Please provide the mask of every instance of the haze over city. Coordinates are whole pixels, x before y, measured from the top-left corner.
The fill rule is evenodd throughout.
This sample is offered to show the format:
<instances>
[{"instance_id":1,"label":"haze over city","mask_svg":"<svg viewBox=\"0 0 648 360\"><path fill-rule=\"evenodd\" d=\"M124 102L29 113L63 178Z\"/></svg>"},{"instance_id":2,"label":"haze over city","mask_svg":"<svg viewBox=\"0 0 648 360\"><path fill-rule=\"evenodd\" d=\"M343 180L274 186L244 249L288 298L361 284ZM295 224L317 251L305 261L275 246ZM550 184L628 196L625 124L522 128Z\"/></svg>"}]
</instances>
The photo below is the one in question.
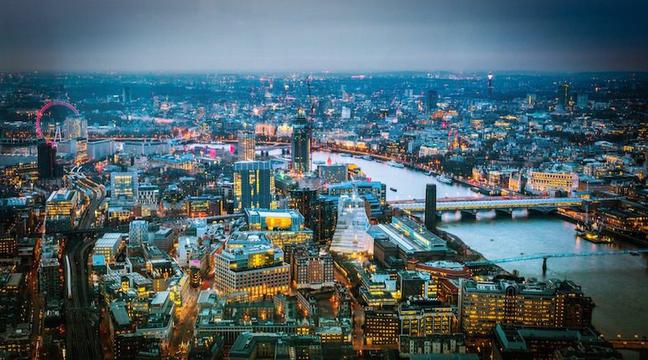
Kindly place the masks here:
<instances>
[{"instance_id":1,"label":"haze over city","mask_svg":"<svg viewBox=\"0 0 648 360\"><path fill-rule=\"evenodd\" d=\"M644 18L648 10L648 4L643 1L576 1L572 0L528 1L495 0L423 1L360 0L346 1L261 1L147 0L141 1L28 0L4 2L0 14L0 70L85 71L166 71L172 72L307 71L389 71L408 70L431 71L589 71L648 70L648 26Z\"/></svg>"}]
</instances>

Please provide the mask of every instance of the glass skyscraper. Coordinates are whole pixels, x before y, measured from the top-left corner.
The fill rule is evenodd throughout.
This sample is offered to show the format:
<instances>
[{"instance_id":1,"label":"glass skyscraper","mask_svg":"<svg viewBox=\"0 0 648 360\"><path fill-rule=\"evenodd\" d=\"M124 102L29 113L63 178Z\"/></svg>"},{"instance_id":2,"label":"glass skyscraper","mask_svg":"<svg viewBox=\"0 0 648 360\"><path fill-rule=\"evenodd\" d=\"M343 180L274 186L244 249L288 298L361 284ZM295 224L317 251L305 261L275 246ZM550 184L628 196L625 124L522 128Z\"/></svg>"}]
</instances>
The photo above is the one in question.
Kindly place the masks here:
<instances>
[{"instance_id":1,"label":"glass skyscraper","mask_svg":"<svg viewBox=\"0 0 648 360\"><path fill-rule=\"evenodd\" d=\"M234 164L234 183L235 207L240 210L246 208L271 208L274 189L274 179L270 161L239 161Z\"/></svg>"},{"instance_id":2,"label":"glass skyscraper","mask_svg":"<svg viewBox=\"0 0 648 360\"><path fill-rule=\"evenodd\" d=\"M300 174L306 173L310 171L311 154L311 128L303 110L299 110L297 117L293 124L293 132L291 146L292 171L295 173Z\"/></svg>"}]
</instances>

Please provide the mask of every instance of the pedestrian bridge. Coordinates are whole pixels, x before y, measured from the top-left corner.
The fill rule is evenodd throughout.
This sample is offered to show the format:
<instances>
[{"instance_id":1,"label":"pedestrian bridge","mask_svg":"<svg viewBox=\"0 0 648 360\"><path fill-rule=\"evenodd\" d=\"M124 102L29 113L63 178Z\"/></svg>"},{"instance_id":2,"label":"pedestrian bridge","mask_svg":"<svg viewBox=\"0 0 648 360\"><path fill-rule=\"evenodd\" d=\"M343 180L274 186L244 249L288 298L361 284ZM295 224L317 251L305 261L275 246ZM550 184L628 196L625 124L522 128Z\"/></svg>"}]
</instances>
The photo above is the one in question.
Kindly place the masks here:
<instances>
[{"instance_id":1,"label":"pedestrian bridge","mask_svg":"<svg viewBox=\"0 0 648 360\"><path fill-rule=\"evenodd\" d=\"M436 207L436 212L455 211L503 210L522 209L553 209L580 206L584 201L580 198L518 198L506 199L490 198L488 199L476 198L473 200L461 200L457 201L453 200L448 201L443 199L437 200ZM425 211L425 200L413 200L415 201L389 202L393 207L410 211Z\"/></svg>"}]
</instances>

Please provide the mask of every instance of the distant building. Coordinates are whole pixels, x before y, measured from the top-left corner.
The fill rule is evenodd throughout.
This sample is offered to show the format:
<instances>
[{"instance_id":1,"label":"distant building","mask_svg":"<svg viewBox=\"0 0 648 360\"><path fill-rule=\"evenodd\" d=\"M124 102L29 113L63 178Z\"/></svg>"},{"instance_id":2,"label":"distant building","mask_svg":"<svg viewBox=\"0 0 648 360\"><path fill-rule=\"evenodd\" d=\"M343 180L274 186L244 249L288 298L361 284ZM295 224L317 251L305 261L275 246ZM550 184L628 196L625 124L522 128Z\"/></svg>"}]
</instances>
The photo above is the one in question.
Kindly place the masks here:
<instances>
[{"instance_id":1,"label":"distant building","mask_svg":"<svg viewBox=\"0 0 648 360\"><path fill-rule=\"evenodd\" d=\"M39 179L52 179L56 177L56 148L51 144L43 142L38 144L38 154L37 158L38 166L38 175Z\"/></svg>"},{"instance_id":2,"label":"distant building","mask_svg":"<svg viewBox=\"0 0 648 360\"><path fill-rule=\"evenodd\" d=\"M291 163L293 173L301 174L310 172L311 160L311 128L303 110L299 110L297 117L293 124L293 131L291 145Z\"/></svg>"},{"instance_id":3,"label":"distant building","mask_svg":"<svg viewBox=\"0 0 648 360\"><path fill-rule=\"evenodd\" d=\"M431 114L437 109L438 93L437 91L433 90L427 90L425 97L425 109L427 114Z\"/></svg>"},{"instance_id":4,"label":"distant building","mask_svg":"<svg viewBox=\"0 0 648 360\"><path fill-rule=\"evenodd\" d=\"M47 299L56 299L60 298L63 284L63 276L59 261L57 257L47 257L45 258L41 258L38 270L38 277L39 291L44 294Z\"/></svg>"},{"instance_id":5,"label":"distant building","mask_svg":"<svg viewBox=\"0 0 648 360\"><path fill-rule=\"evenodd\" d=\"M578 189L579 181L578 175L576 173L568 172L542 172L532 171L527 185L531 191L538 192L550 192L561 191L569 193Z\"/></svg>"},{"instance_id":6,"label":"distant building","mask_svg":"<svg viewBox=\"0 0 648 360\"><path fill-rule=\"evenodd\" d=\"M138 196L138 177L136 172L113 172L111 175L111 200L129 203L134 203Z\"/></svg>"},{"instance_id":7,"label":"distant building","mask_svg":"<svg viewBox=\"0 0 648 360\"><path fill-rule=\"evenodd\" d=\"M110 157L114 155L115 151L114 141L108 139L104 140L90 141L87 144L87 152L89 160L102 160Z\"/></svg>"},{"instance_id":8,"label":"distant building","mask_svg":"<svg viewBox=\"0 0 648 360\"><path fill-rule=\"evenodd\" d=\"M271 208L273 204L273 194L275 189L274 178L270 161L243 161L234 163L234 185L235 207L240 210L247 208Z\"/></svg>"},{"instance_id":9,"label":"distant building","mask_svg":"<svg viewBox=\"0 0 648 360\"><path fill-rule=\"evenodd\" d=\"M318 175L324 183L329 184L333 184L345 182L348 180L348 170L346 164L328 164L326 165L318 165L317 169Z\"/></svg>"},{"instance_id":10,"label":"distant building","mask_svg":"<svg viewBox=\"0 0 648 360\"><path fill-rule=\"evenodd\" d=\"M240 161L255 161L255 133L251 131L247 131L243 130L238 132L238 147L237 145L238 159Z\"/></svg>"}]
</instances>

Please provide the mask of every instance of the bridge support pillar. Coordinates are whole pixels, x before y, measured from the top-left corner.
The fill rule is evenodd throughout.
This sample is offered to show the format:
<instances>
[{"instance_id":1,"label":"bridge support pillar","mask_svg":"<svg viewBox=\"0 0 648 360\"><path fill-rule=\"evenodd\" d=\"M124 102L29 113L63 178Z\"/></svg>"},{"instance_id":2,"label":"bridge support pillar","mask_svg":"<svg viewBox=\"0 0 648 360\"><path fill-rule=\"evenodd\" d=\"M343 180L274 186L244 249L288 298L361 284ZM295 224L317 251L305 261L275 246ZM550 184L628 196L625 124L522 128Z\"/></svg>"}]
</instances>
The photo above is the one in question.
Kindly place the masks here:
<instances>
[{"instance_id":1,"label":"bridge support pillar","mask_svg":"<svg viewBox=\"0 0 648 360\"><path fill-rule=\"evenodd\" d=\"M545 275L547 270L547 259L548 259L547 257L543 257L542 270L542 274Z\"/></svg>"}]
</instances>

